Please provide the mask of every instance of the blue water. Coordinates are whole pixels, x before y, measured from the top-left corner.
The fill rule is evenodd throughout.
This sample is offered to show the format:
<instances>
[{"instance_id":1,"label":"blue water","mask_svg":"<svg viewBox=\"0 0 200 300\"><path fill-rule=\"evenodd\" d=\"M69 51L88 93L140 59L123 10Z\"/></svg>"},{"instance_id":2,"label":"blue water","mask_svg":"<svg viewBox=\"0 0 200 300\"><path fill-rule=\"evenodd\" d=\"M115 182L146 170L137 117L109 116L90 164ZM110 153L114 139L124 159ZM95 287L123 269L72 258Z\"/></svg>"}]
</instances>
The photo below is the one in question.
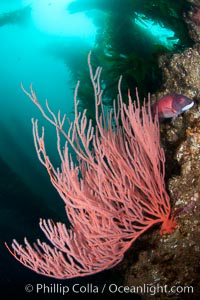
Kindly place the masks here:
<instances>
[{"instance_id":1,"label":"blue water","mask_svg":"<svg viewBox=\"0 0 200 300\"><path fill-rule=\"evenodd\" d=\"M41 168L35 154L32 140L31 125L31 117L40 118L40 114L36 108L22 91L20 85L21 81L27 90L32 83L37 93L38 99L44 104L47 97L51 108L55 111L59 109L72 118L73 104L73 93L68 69L64 62L51 54L51 46L58 43L68 46L74 33L74 43L79 38L77 33L69 31L75 23L70 24L66 24L69 28L60 32L60 27L58 26L57 31L52 29L54 20L48 19L48 12L46 18L46 23L41 21L42 12L38 12L40 5L43 9L43 16L46 8L47 12L49 7L47 4L51 3L50 17L51 10L57 8L59 16L59 11L55 1L33 1L34 3L30 16L25 24L10 24L0 27L0 38L1 42L0 53L0 93L1 105L0 132L1 136L0 151L0 156L21 178L32 190L37 191L38 185L38 181L32 178L30 171L30 165L37 166L37 168ZM15 7L20 10L20 3L26 3L31 1L4 1L0 6L0 13L12 11ZM46 132L51 135L49 139L50 143L49 155L54 155L55 145L52 144L52 135L54 131L41 119L40 125L45 124ZM94 31L87 35L88 24L89 20L86 21L85 38L89 46L94 37ZM67 10L62 10L62 17L67 19ZM84 24L82 24L82 29L80 33L82 39ZM9 2L11 4L10 8L5 4ZM65 3L70 1L59 1ZM23 163L26 158L26 164ZM69 46L73 48L73 44Z\"/></svg>"},{"instance_id":2,"label":"blue water","mask_svg":"<svg viewBox=\"0 0 200 300\"><path fill-rule=\"evenodd\" d=\"M27 90L32 83L38 98L43 106L47 98L52 110L56 112L60 110L73 120L73 88L72 79L63 59L53 54L52 47L57 49L63 46L69 59L71 54L73 59L81 55L81 50L77 45L81 40L90 48L94 42L96 30L91 21L82 13L69 16L66 8L69 1L44 1L36 0L32 1L0 0L0 21L2 16L11 12L22 9L28 4L32 4L30 12L22 22L8 23L0 26L0 180L0 231L1 235L0 244L0 281L4 288L13 288L15 284L24 283L27 279L39 280L35 273L27 269L13 259L4 247L3 242L7 241L10 245L12 238L18 238L22 243L24 235L30 237L34 240L41 235L38 224L39 218L54 218L65 221L66 217L62 201L50 183L47 172L38 160L33 142L31 118L39 119L39 126L45 126L45 138L48 154L53 162L59 166L58 155L56 149L55 129L45 121L36 107L23 92L20 86L21 81Z\"/></svg>"}]
</instances>

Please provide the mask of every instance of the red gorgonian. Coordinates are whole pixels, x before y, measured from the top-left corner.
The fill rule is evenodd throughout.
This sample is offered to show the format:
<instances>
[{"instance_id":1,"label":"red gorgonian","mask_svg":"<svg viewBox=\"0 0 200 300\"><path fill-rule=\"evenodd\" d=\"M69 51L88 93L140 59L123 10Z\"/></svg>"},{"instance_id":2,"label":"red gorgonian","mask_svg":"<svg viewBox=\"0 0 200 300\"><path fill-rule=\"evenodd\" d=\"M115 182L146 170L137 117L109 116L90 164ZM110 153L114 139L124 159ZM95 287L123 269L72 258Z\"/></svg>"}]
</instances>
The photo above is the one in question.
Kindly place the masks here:
<instances>
[{"instance_id":1,"label":"red gorgonian","mask_svg":"<svg viewBox=\"0 0 200 300\"><path fill-rule=\"evenodd\" d=\"M40 104L32 87L30 93L24 90L27 95L39 109L44 117L55 127L57 136L57 148L61 162L61 168L55 169L46 153L44 138L44 127L40 136L38 129L38 121L32 120L34 141L39 160L46 168L52 183L65 203L66 213L72 228L68 229L61 222L55 223L51 220L40 220L40 227L52 245L46 243L39 240L31 246L25 237L23 246L13 239L12 247L6 246L14 257L24 265L38 273L51 277L63 279L93 274L115 266L122 260L125 252L138 237L149 228L155 224L162 223L160 234L169 233L174 231L176 223L171 216L170 207L170 200L165 188L164 177L165 171L165 156L160 144L160 137L158 117L151 114L150 99L141 107L137 94L137 101L133 101L128 94L128 105L123 103L120 89L121 77L118 86L118 97L111 110L105 111L102 101L102 91L100 83L100 77L102 69L98 67L94 73L88 54L88 62L91 80L93 86L96 109L96 127L92 127L92 121L87 119L85 110L82 114L78 112L78 93L79 81L75 90L74 101L75 113L74 120L67 131L64 131L66 116L61 117L60 111L57 116L51 111L46 101L46 111ZM69 152L69 144L76 155L76 163ZM63 151L61 144L61 134L67 140Z\"/></svg>"}]
</instances>

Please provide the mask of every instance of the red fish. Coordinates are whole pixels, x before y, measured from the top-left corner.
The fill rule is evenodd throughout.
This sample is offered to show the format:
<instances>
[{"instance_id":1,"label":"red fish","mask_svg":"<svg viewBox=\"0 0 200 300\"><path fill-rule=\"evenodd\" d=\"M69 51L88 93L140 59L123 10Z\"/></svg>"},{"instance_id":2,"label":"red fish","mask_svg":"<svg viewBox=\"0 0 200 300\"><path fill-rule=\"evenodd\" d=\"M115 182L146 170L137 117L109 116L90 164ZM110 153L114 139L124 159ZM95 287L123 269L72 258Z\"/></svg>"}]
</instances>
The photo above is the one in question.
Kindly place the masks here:
<instances>
[{"instance_id":1,"label":"red fish","mask_svg":"<svg viewBox=\"0 0 200 300\"><path fill-rule=\"evenodd\" d=\"M168 94L160 99L152 105L152 110L153 114L159 113L158 114L159 119L171 118L175 118L179 115L185 111L189 109L194 105L194 101L187 97L183 95L179 94Z\"/></svg>"}]
</instances>

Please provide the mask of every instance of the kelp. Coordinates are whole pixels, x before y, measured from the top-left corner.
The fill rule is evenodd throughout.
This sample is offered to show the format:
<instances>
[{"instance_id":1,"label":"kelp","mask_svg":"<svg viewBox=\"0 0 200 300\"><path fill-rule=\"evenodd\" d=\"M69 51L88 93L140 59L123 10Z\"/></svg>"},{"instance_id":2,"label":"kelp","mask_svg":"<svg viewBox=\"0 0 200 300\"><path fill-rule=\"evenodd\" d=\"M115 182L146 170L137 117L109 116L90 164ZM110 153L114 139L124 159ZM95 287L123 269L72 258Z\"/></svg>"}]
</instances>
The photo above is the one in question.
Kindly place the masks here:
<instances>
[{"instance_id":1,"label":"kelp","mask_svg":"<svg viewBox=\"0 0 200 300\"><path fill-rule=\"evenodd\" d=\"M68 5L67 10L72 13L76 13L81 11L86 13L90 12L90 18L94 11L94 24L98 10L101 15L102 22L98 22L98 27L95 46L91 49L100 62L106 75L106 82L104 82L104 104L111 105L114 96L117 94L117 83L120 75L123 75L122 88L122 93L126 103L127 97L127 90L129 89L133 98L136 86L140 93L142 99L147 96L148 92L153 93L161 86L162 80L158 63L158 56L168 53L172 55L175 52L182 52L184 49L193 45L193 41L189 37L187 26L184 20L184 15L186 15L191 6L187 1L183 0L176 1L172 0L109 0L76 0ZM172 47L159 43L159 37L152 36L150 31L140 28L135 21L138 17L138 15L143 16L144 20L149 20L163 28L169 29L174 32L174 36L168 38L169 43ZM81 105L81 109L88 108L88 114L93 118L93 101L89 87L82 86L79 90L79 96ZM87 72L83 72L81 76L84 83L86 82ZM85 91L81 90L85 88Z\"/></svg>"},{"instance_id":2,"label":"kelp","mask_svg":"<svg viewBox=\"0 0 200 300\"><path fill-rule=\"evenodd\" d=\"M28 5L24 7L25 8L15 10L1 14L0 15L0 27L11 24L16 24L20 25L23 24L28 21L29 17L30 17L31 7L32 6Z\"/></svg>"}]
</instances>

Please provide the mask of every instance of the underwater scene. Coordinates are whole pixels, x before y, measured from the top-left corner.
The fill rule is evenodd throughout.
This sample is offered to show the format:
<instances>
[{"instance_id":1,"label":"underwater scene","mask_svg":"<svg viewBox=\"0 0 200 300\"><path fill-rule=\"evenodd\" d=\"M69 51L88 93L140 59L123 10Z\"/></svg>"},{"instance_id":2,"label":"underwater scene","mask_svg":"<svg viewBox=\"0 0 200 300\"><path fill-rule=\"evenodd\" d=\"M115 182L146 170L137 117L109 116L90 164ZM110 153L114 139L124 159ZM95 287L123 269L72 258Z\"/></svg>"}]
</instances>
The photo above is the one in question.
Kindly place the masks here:
<instances>
[{"instance_id":1,"label":"underwater scene","mask_svg":"<svg viewBox=\"0 0 200 300\"><path fill-rule=\"evenodd\" d=\"M0 282L2 294L21 298L57 299L90 297L99 300L108 295L120 295L125 299L172 299L199 299L200 295L200 0L0 0L0 218Z\"/></svg>"}]
</instances>

